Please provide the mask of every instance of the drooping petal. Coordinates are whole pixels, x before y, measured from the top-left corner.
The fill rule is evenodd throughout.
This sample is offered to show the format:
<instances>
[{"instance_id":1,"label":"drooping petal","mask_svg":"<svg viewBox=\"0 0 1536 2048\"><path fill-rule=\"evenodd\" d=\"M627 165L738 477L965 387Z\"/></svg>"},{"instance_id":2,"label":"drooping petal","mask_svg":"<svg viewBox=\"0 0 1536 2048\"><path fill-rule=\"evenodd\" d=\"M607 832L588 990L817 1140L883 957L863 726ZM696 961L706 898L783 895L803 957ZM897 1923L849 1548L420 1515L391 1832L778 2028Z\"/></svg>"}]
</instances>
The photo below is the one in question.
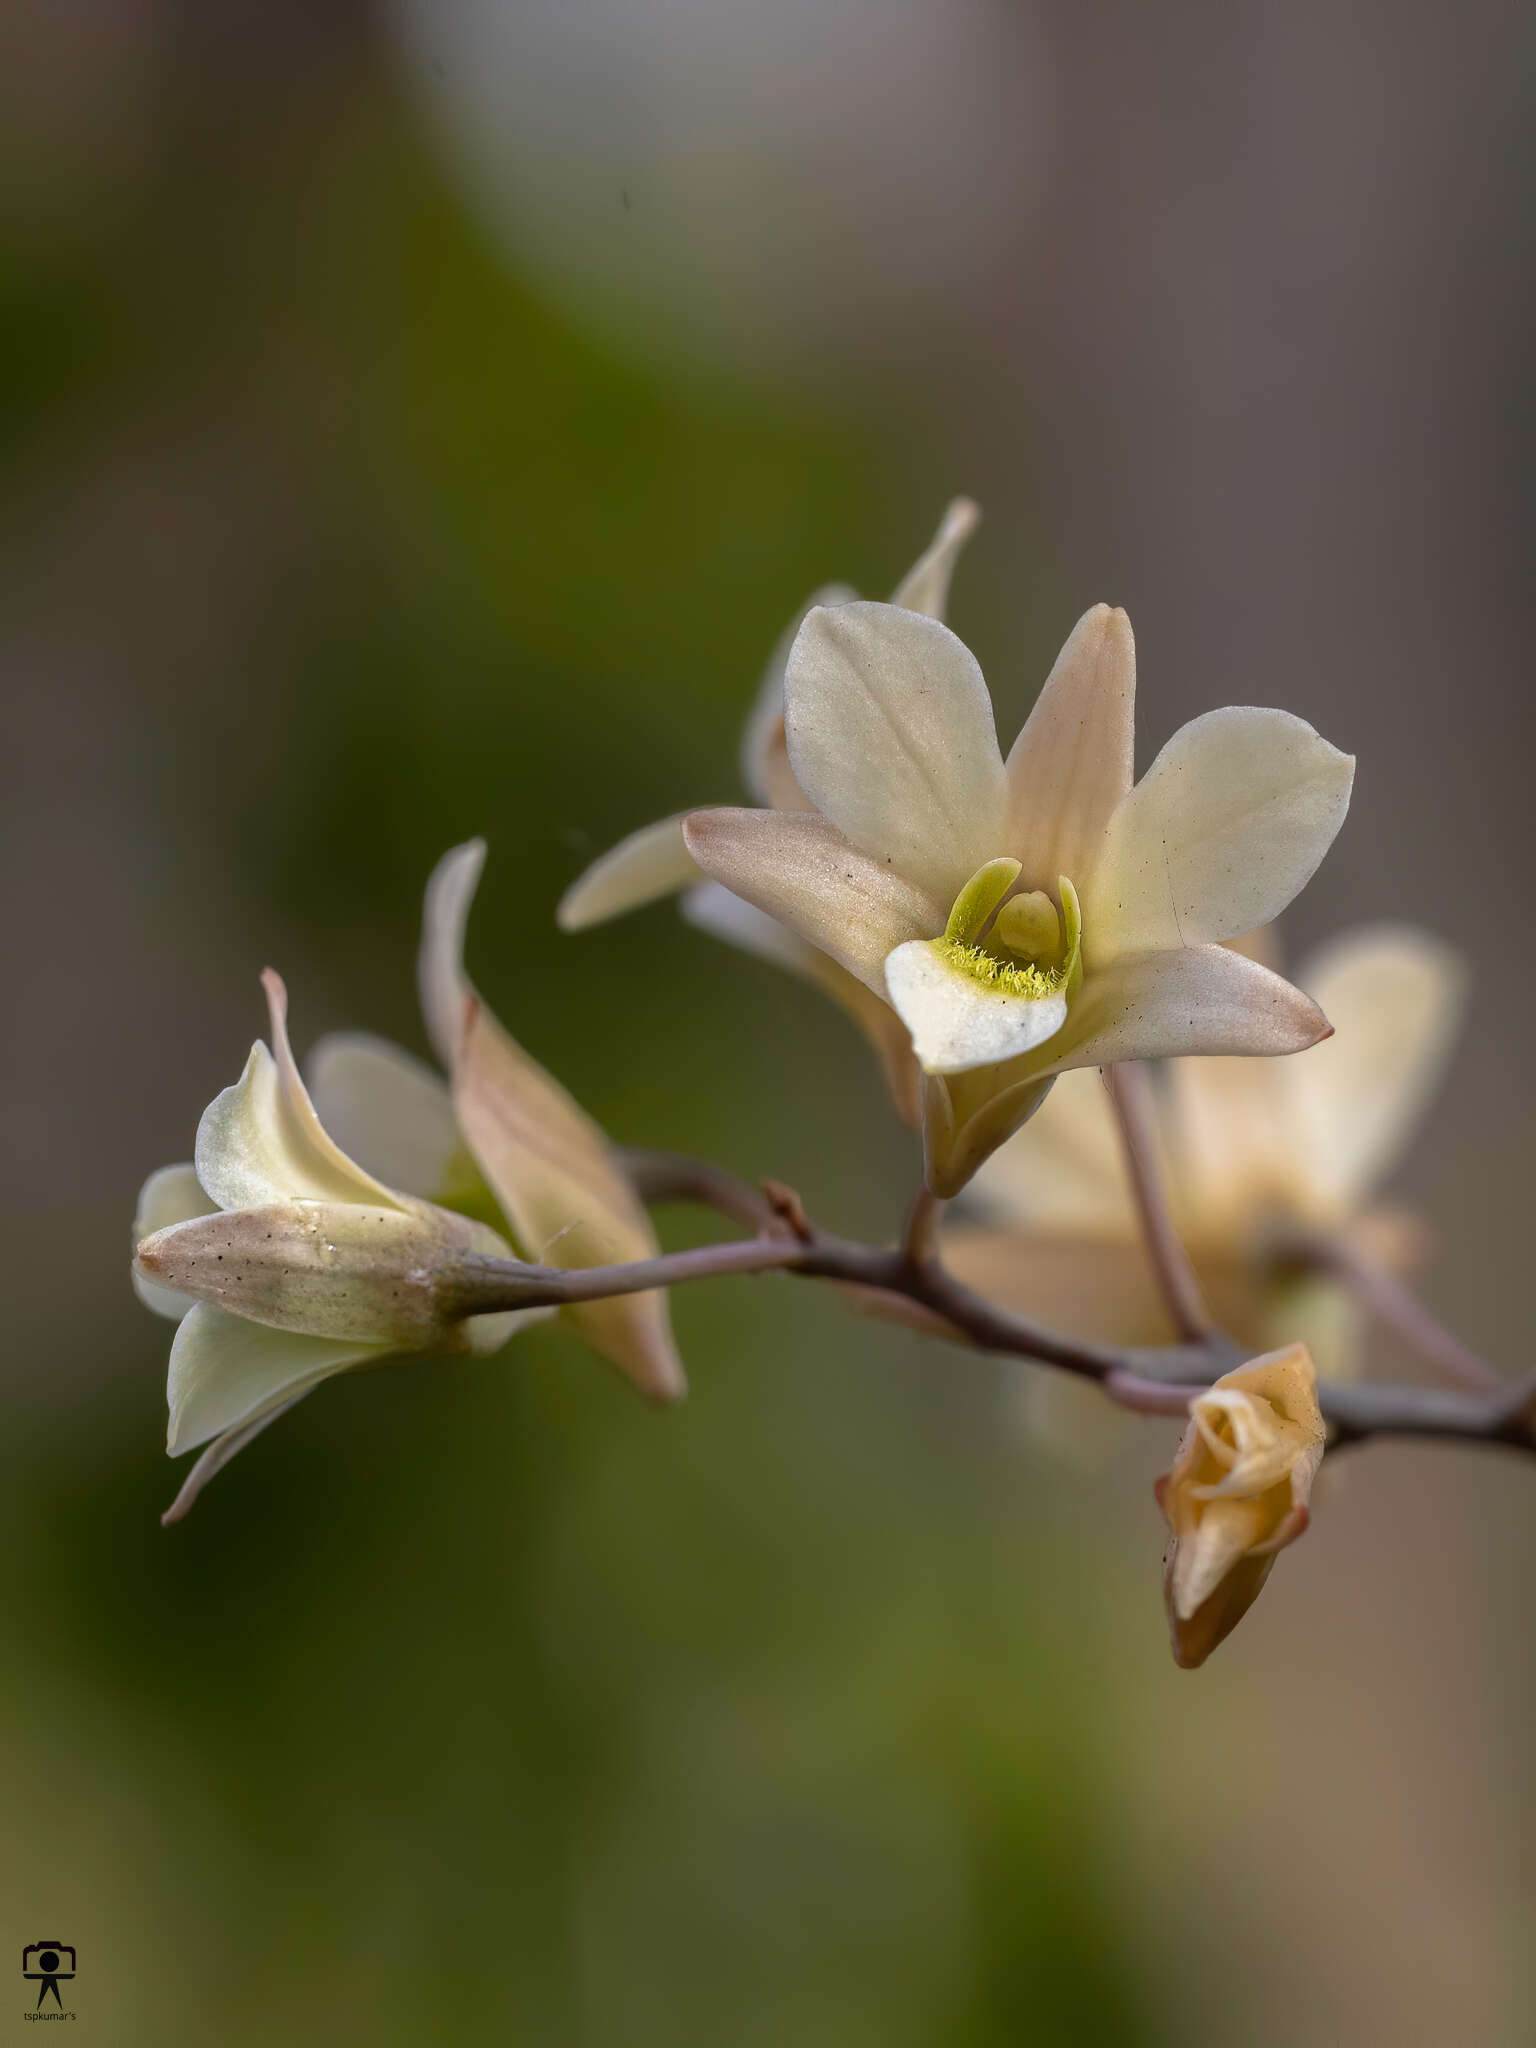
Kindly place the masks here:
<instances>
[{"instance_id":1,"label":"drooping petal","mask_svg":"<svg viewBox=\"0 0 1536 2048\"><path fill-rule=\"evenodd\" d=\"M456 1126L449 1086L432 1068L387 1040L363 1033L334 1033L317 1042L308 1061L311 1095L323 1124L350 1155L394 1189L454 1207L478 1208L478 1177Z\"/></svg>"},{"instance_id":2,"label":"drooping petal","mask_svg":"<svg viewBox=\"0 0 1536 2048\"><path fill-rule=\"evenodd\" d=\"M213 1212L215 1207L203 1190L191 1162L160 1168L146 1180L139 1195L133 1229L133 1246L162 1229ZM134 1266L131 1273L132 1283L140 1300L153 1312L177 1321L193 1307L193 1299L151 1279Z\"/></svg>"},{"instance_id":3,"label":"drooping petal","mask_svg":"<svg viewBox=\"0 0 1536 2048\"><path fill-rule=\"evenodd\" d=\"M445 1070L452 1073L474 992L463 968L464 939L469 911L484 863L487 843L477 838L450 850L436 865L427 883L418 960L418 993L428 1036Z\"/></svg>"},{"instance_id":4,"label":"drooping petal","mask_svg":"<svg viewBox=\"0 0 1536 2048\"><path fill-rule=\"evenodd\" d=\"M1110 817L1132 788L1135 696L1135 648L1130 623L1124 611L1099 604L1088 611L1072 631L1007 759L1008 819L1004 844L1020 861L1029 886L1050 889L1063 873L1082 885L1095 866Z\"/></svg>"},{"instance_id":5,"label":"drooping petal","mask_svg":"<svg viewBox=\"0 0 1536 2048\"><path fill-rule=\"evenodd\" d=\"M289 1043L286 1024L286 994L280 977L268 969L262 978L269 1005L272 1051L257 1041L239 1081L216 1097L200 1120L195 1149L196 1179L219 1207L230 1210L298 1200L401 1206L395 1194L347 1157L322 1126L301 1079Z\"/></svg>"},{"instance_id":6,"label":"drooping petal","mask_svg":"<svg viewBox=\"0 0 1536 2048\"><path fill-rule=\"evenodd\" d=\"M247 1320L206 1303L198 1303L181 1322L171 1349L167 1390L169 1407L168 1454L175 1456L229 1430L250 1425L273 1408L288 1403L333 1374L386 1357L391 1347L345 1342L273 1329Z\"/></svg>"},{"instance_id":7,"label":"drooping petal","mask_svg":"<svg viewBox=\"0 0 1536 2048\"><path fill-rule=\"evenodd\" d=\"M556 921L562 931L579 931L672 894L698 880L699 872L684 846L682 832L683 814L677 814L637 830L601 856L566 890L557 907Z\"/></svg>"},{"instance_id":8,"label":"drooping petal","mask_svg":"<svg viewBox=\"0 0 1536 2048\"><path fill-rule=\"evenodd\" d=\"M300 1394L277 1403L247 1422L216 1437L193 1464L171 1504L160 1517L162 1527L169 1527L184 1519L212 1478L258 1435L304 1397Z\"/></svg>"},{"instance_id":9,"label":"drooping petal","mask_svg":"<svg viewBox=\"0 0 1536 2048\"><path fill-rule=\"evenodd\" d=\"M998 1151L979 1172L971 1188L977 1203L998 1216L1059 1234L1079 1233L1122 1244L1135 1236L1135 1217L1127 1186L1123 1150L1107 1092L1095 1071L1064 1075L1026 1127Z\"/></svg>"},{"instance_id":10,"label":"drooping petal","mask_svg":"<svg viewBox=\"0 0 1536 2048\"><path fill-rule=\"evenodd\" d=\"M789 767L784 720L784 681L789 655L806 617L815 608L836 606L855 600L858 594L850 585L834 583L822 587L801 607L775 645L741 738L740 767L743 784L758 804L777 809L801 810L811 808Z\"/></svg>"},{"instance_id":11,"label":"drooping petal","mask_svg":"<svg viewBox=\"0 0 1536 2048\"><path fill-rule=\"evenodd\" d=\"M1312 876L1345 819L1355 763L1289 712L1251 707L1226 707L1193 720L1176 733L1111 818L1084 899L1085 946L1090 964L1128 953L1196 946L1245 933L1279 914Z\"/></svg>"},{"instance_id":12,"label":"drooping petal","mask_svg":"<svg viewBox=\"0 0 1536 2048\"><path fill-rule=\"evenodd\" d=\"M1279 1055L1302 1051L1327 1035L1329 1021L1308 995L1258 964L1217 944L1116 959L1085 979L1060 1048L1050 1050L1048 1072L1136 1059L1175 1058L1191 1054Z\"/></svg>"},{"instance_id":13,"label":"drooping petal","mask_svg":"<svg viewBox=\"0 0 1536 2048\"><path fill-rule=\"evenodd\" d=\"M960 552L981 518L978 506L967 497L958 497L949 502L932 542L898 585L891 598L891 604L940 620L944 618L952 577Z\"/></svg>"},{"instance_id":14,"label":"drooping petal","mask_svg":"<svg viewBox=\"0 0 1536 2048\"><path fill-rule=\"evenodd\" d=\"M949 902L977 868L1003 850L1005 781L987 688L975 659L957 637L935 620L894 606L859 602L810 613L792 649L786 679L786 722L789 756L797 780L822 816L856 849Z\"/></svg>"},{"instance_id":15,"label":"drooping petal","mask_svg":"<svg viewBox=\"0 0 1536 2048\"><path fill-rule=\"evenodd\" d=\"M1466 972L1454 951L1428 934L1406 927L1376 926L1345 934L1309 961L1303 979L1335 1027L1335 1035L1293 1064L1300 1129L1297 1142L1312 1181L1324 1200L1347 1212L1380 1182L1396 1162L1440 1082L1459 1029L1465 1005Z\"/></svg>"},{"instance_id":16,"label":"drooping petal","mask_svg":"<svg viewBox=\"0 0 1536 2048\"><path fill-rule=\"evenodd\" d=\"M454 1076L454 1097L461 1128L528 1259L569 1269L655 1258L660 1248L647 1213L600 1131L559 1084L523 1051L480 1004L473 1002ZM672 1337L665 1292L651 1291L574 1305L565 1312L590 1344L654 1399L677 1399L687 1390L683 1368Z\"/></svg>"},{"instance_id":17,"label":"drooping petal","mask_svg":"<svg viewBox=\"0 0 1536 2048\"><path fill-rule=\"evenodd\" d=\"M897 945L915 937L932 937L944 929L949 902L905 879L892 867L854 850L835 828L814 814L722 809L693 813L684 825L688 847L701 868L728 890L794 930L883 998L885 958Z\"/></svg>"},{"instance_id":18,"label":"drooping petal","mask_svg":"<svg viewBox=\"0 0 1536 2048\"><path fill-rule=\"evenodd\" d=\"M956 1073L1000 1064L1043 1044L1060 1030L1068 1014L1065 994L1020 995L984 982L953 963L941 944L916 939L896 948L886 960L886 979L891 1002L911 1033L915 1055L926 1074Z\"/></svg>"}]
</instances>

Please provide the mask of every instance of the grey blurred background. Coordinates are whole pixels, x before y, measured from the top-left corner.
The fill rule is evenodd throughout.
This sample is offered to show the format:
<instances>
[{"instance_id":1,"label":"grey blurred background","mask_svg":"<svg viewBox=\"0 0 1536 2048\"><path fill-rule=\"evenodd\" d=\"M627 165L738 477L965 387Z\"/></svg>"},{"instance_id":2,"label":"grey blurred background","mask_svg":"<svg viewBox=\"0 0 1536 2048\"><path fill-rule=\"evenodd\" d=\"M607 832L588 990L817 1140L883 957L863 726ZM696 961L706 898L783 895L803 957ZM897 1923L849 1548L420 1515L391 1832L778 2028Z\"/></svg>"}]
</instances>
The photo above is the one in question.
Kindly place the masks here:
<instances>
[{"instance_id":1,"label":"grey blurred background","mask_svg":"<svg viewBox=\"0 0 1536 2048\"><path fill-rule=\"evenodd\" d=\"M594 850L680 804L734 797L737 726L774 637L816 583L894 584L954 490L986 507L951 613L992 679L1006 738L1087 603L1126 604L1141 646L1143 761L1185 717L1224 701L1285 704L1361 757L1352 817L1287 933L1295 948L1365 917L1410 916L1464 948L1476 978L1464 1048L1398 1186L1437 1234L1428 1298L1511 1372L1529 1364L1530 688L1531 24L1504 6L1039 3L401 0L397 7L77 0L13 13L2 34L7 463L5 1223L12 1301L2 1495L12 1610L0 1681L6 1939L77 1944L76 2010L109 2041L767 2044L1520 2043L1530 1999L1533 1473L1497 1454L1383 1446L1354 1458L1240 1635L1194 1678L1167 1660L1149 1484L1173 1431L1149 1422L1105 1471L1067 1468L1016 1428L1003 1369L854 1320L812 1288L732 1281L676 1299L693 1399L658 1417L558 1331L482 1363L401 1363L321 1391L221 1479L184 1528L162 1534L164 1331L128 1293L127 1228L139 1179L178 1156L260 1026L258 969L288 976L298 1043L356 1024L421 1048L410 965L421 881L448 843L482 830L492 843L470 964L511 1028L622 1140L694 1149L793 1182L829 1221L874 1235L894 1227L916 1167L858 1042L817 996L652 912L580 941L553 934L552 902Z\"/></svg>"}]
</instances>

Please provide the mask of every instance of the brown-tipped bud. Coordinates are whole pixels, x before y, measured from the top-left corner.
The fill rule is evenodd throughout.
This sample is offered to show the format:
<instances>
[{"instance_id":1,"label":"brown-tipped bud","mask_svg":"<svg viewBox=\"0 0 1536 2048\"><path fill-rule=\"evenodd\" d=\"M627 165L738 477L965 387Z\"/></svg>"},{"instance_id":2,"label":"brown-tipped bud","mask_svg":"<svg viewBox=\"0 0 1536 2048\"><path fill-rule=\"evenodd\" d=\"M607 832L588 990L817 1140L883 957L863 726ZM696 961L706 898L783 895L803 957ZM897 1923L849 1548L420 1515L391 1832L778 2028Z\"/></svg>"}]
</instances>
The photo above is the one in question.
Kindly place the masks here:
<instances>
[{"instance_id":1,"label":"brown-tipped bud","mask_svg":"<svg viewBox=\"0 0 1536 2048\"><path fill-rule=\"evenodd\" d=\"M509 1249L486 1226L420 1201L396 1209L355 1203L295 1201L214 1213L160 1230L138 1244L135 1265L153 1282L271 1328L398 1349L463 1349L475 1334L444 1312L438 1284L460 1255L473 1251L507 1257Z\"/></svg>"},{"instance_id":2,"label":"brown-tipped bud","mask_svg":"<svg viewBox=\"0 0 1536 2048\"><path fill-rule=\"evenodd\" d=\"M1325 1425L1317 1402L1315 1369L1305 1346L1296 1344L1230 1372L1190 1402L1191 1421L1170 1470L1156 1483L1156 1496L1174 1537L1165 1562L1164 1586L1176 1662L1183 1668L1197 1668L1240 1620L1262 1588L1278 1552L1306 1531L1312 1485L1324 1451Z\"/></svg>"}]
</instances>

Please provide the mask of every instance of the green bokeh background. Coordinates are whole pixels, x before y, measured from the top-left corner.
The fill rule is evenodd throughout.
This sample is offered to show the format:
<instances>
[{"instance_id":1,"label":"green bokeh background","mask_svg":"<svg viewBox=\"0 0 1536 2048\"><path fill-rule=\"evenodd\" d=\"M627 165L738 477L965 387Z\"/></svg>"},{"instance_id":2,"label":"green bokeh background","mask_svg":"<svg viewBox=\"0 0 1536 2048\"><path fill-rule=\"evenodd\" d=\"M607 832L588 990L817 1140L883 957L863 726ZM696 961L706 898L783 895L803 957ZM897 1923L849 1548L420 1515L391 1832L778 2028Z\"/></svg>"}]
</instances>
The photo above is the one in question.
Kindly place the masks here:
<instances>
[{"instance_id":1,"label":"green bokeh background","mask_svg":"<svg viewBox=\"0 0 1536 2048\"><path fill-rule=\"evenodd\" d=\"M4 328L16 617L9 658L13 927L7 1222L17 1306L1 1463L10 1602L0 1682L6 1940L75 1942L79 2022L112 2043L511 2042L761 2048L1368 2041L1515 2042L1529 1901L1529 1474L1497 1461L1394 1449L1358 1462L1243 1634L1196 1680L1166 1660L1150 1480L1172 1433L1150 1423L1100 1470L1066 1465L1022 1433L1003 1369L854 1318L831 1294L777 1280L700 1286L674 1301L693 1396L654 1414L561 1330L537 1331L492 1361L401 1362L321 1390L219 1481L184 1528L156 1526L175 1483L161 1449L164 1332L127 1295L126 1224L142 1173L188 1150L197 1115L261 1026L255 973L269 959L289 978L297 1043L356 1025L422 1048L410 973L421 882L448 844L484 832L492 850L470 940L473 973L510 1027L622 1141L692 1150L793 1182L819 1214L867 1235L893 1230L916 1170L859 1040L812 992L714 947L663 907L578 940L553 933L551 905L585 860L624 831L689 801L733 797L738 726L767 652L799 600L833 575L883 593L917 552L957 477L940 443L957 400L917 408L899 363L809 380L757 377L584 323L511 263L454 189L369 19L225 47L217 14L157 27L155 86L116 127L110 92L69 126L47 104L18 142ZM999 723L1010 731L1076 602L1022 407L1009 433L1003 544L984 533L963 570L957 623L987 651L1008 646ZM1454 1091L1412 1183L1422 1200L1516 1199L1479 1179ZM1482 1299L1484 1231L1471 1211L1453 1272L1452 1307ZM1338 890L1390 910L1366 857ZM0 2014L20 2032L26 1987L0 1976Z\"/></svg>"}]
</instances>

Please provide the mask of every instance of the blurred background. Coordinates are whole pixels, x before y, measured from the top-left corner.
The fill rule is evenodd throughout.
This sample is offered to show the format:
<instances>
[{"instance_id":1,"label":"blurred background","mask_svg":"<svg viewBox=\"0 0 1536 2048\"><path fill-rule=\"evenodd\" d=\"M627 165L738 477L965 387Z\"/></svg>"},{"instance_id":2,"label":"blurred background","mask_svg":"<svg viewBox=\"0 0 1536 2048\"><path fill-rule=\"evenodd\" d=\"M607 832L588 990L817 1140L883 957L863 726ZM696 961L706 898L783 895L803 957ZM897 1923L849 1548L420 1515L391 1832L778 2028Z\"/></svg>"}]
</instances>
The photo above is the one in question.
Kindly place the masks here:
<instances>
[{"instance_id":1,"label":"blurred background","mask_svg":"<svg viewBox=\"0 0 1536 2048\"><path fill-rule=\"evenodd\" d=\"M992 679L1005 740L1088 602L1124 603L1139 629L1142 762L1187 716L1228 701L1284 704L1361 757L1351 820L1287 934L1295 948L1366 917L1411 916L1466 950L1477 991L1461 1055L1397 1187L1437 1232L1430 1301L1511 1372L1528 1366L1530 1093L1530 25L1513 8L1378 0L1136 7L1119 0L399 0L74 0L13 11L3 32L6 419L4 1214L13 1304L0 1458L10 1617L0 1668L0 1917L11 1952L41 1936L77 1945L73 2009L113 2043L511 2042L765 2048L1527 2041L1531 1995L1534 1471L1503 1454L1385 1444L1354 1457L1248 1624L1194 1677L1167 1656L1151 1480L1177 1432L1149 1421L1106 1466L1078 1469L1020 1431L1005 1369L853 1318L819 1289L736 1280L675 1297L693 1398L657 1415L558 1330L485 1362L397 1363L317 1393L162 1533L165 1329L128 1292L128 1223L143 1174L189 1152L197 1115L262 1029L257 970L289 977L297 1042L358 1025L422 1048L410 968L421 882L449 843L490 838L470 966L510 1026L623 1141L695 1150L793 1183L829 1222L874 1236L894 1229L917 1167L859 1040L816 994L652 911L580 940L553 933L558 891L624 830L693 801L734 800L739 721L775 636L820 581L889 590L958 489L986 507L950 612ZM19 2035L31 1995L16 1973L0 2008Z\"/></svg>"}]
</instances>

